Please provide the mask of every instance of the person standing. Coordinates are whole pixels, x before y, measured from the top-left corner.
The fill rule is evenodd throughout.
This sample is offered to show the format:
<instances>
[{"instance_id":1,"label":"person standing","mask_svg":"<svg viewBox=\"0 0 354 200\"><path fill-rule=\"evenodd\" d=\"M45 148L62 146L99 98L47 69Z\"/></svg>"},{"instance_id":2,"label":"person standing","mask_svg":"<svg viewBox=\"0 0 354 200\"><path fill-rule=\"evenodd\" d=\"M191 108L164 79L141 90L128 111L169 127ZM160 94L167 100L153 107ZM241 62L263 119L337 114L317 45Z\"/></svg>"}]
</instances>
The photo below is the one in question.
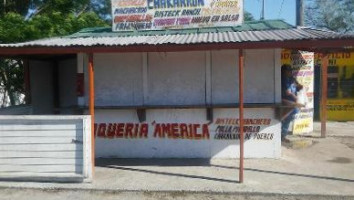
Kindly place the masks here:
<instances>
[{"instance_id":1,"label":"person standing","mask_svg":"<svg viewBox=\"0 0 354 200\"><path fill-rule=\"evenodd\" d=\"M303 86L297 82L292 73L292 69L290 65L283 65L281 68L281 75L282 81L281 79L282 91L282 103L292 108L282 117L281 122L282 122L281 133L281 137L282 141L289 141L285 138L289 133L288 129L291 122L299 111L298 97L297 94L302 88L303 90Z\"/></svg>"}]
</instances>

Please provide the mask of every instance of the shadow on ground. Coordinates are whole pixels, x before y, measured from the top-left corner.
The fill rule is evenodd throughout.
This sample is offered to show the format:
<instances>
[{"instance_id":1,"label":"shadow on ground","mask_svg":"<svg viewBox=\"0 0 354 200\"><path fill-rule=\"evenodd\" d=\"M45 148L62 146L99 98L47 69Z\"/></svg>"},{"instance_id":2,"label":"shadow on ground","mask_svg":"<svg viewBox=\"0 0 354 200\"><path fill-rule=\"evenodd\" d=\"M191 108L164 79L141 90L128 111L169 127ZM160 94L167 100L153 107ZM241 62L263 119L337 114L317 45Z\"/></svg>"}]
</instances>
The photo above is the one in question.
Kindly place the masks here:
<instances>
[{"instance_id":1,"label":"shadow on ground","mask_svg":"<svg viewBox=\"0 0 354 200\"><path fill-rule=\"evenodd\" d=\"M211 167L223 169L232 169L239 170L239 168L237 167L228 166L212 164L209 159L97 159L96 164L97 167L109 168L114 169L126 171L139 172L154 174L170 176L209 180L224 182L235 183L239 182L234 180L228 179L224 179L204 176L196 175L192 175L179 173L165 172L155 170L140 168L133 168L136 167L152 166L161 167L199 167ZM302 174L298 173L286 172L275 171L263 169L249 168L245 168L244 171L263 173L274 174L282 176L289 176L319 179L338 181L345 182L354 182L354 179L349 179L334 177L313 175L311 174Z\"/></svg>"}]
</instances>

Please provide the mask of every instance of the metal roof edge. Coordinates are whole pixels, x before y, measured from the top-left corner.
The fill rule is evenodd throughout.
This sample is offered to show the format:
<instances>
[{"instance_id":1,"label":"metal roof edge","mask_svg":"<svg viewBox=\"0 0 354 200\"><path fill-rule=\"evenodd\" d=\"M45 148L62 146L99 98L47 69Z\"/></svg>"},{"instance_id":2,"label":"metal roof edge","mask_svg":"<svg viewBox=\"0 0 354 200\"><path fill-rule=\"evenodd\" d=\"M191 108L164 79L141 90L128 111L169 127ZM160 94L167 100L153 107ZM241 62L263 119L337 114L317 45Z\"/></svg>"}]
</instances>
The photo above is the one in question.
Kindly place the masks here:
<instances>
[{"instance_id":1,"label":"metal roof edge","mask_svg":"<svg viewBox=\"0 0 354 200\"><path fill-rule=\"evenodd\" d=\"M280 30L287 29L296 28L296 27L288 23L283 20L276 19L266 20L248 21L243 24L236 26L205 27L196 28L174 29L150 30L129 31L113 32L111 27L98 27L86 28L79 31L71 35L63 36L65 38L85 38L90 37L94 38L99 37L118 37L141 36L166 35L175 35L179 34L181 35L195 33L211 33L228 32L229 30L235 32L249 31L270 30ZM255 25L261 26L260 24L266 25L267 28L255 27ZM278 23L278 27L273 23Z\"/></svg>"}]
</instances>

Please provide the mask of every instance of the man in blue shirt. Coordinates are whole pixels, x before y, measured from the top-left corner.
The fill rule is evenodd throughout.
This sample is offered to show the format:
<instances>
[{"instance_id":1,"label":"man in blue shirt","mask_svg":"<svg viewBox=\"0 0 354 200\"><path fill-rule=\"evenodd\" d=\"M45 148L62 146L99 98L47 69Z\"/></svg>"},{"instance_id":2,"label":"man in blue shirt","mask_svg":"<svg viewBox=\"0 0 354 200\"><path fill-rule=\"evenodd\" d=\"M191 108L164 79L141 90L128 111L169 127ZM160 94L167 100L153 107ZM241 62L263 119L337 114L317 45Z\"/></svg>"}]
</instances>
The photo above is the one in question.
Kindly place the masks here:
<instances>
[{"instance_id":1,"label":"man in blue shirt","mask_svg":"<svg viewBox=\"0 0 354 200\"><path fill-rule=\"evenodd\" d=\"M299 108L296 107L298 98L297 96L297 92L301 90L304 87L296 81L292 74L292 70L290 65L283 65L281 69L282 79L282 102L287 105L293 107L288 113L283 116L282 120L282 124L281 133L282 141L287 141L286 136L288 133L289 126L291 122L299 111Z\"/></svg>"}]
</instances>

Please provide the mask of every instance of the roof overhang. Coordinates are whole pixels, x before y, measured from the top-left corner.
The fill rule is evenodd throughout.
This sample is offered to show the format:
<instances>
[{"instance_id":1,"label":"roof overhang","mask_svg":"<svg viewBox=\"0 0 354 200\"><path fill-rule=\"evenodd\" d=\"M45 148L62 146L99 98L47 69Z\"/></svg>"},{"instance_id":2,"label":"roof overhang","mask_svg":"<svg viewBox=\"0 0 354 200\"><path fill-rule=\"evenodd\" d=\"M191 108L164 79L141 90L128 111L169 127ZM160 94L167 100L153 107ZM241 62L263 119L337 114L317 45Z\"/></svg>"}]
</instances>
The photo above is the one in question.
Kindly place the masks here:
<instances>
[{"instance_id":1,"label":"roof overhang","mask_svg":"<svg viewBox=\"0 0 354 200\"><path fill-rule=\"evenodd\" d=\"M59 55L83 53L144 52L162 52L185 51L220 50L221 49L269 49L280 48L311 51L318 52L353 51L354 47L354 34L345 34L303 27L293 27L281 21L260 21L241 25L238 27L216 27L213 29L173 30L152 31L146 32L142 31L122 33L116 33L106 28L101 28L85 29L72 35L62 37L43 39L21 43L9 44L0 44L0 56L49 55Z\"/></svg>"},{"instance_id":2,"label":"roof overhang","mask_svg":"<svg viewBox=\"0 0 354 200\"><path fill-rule=\"evenodd\" d=\"M163 52L186 51L218 50L223 49L260 49L281 48L312 51L317 52L349 51L353 51L354 47L354 39L334 39L330 40L321 40L281 41L259 42L244 42L234 43L230 42L224 43L211 43L185 44L172 44L150 45L140 45L118 46L92 46L88 47L84 46L56 47L37 46L25 47L6 47L0 48L0 55L4 56L25 55L48 54L66 54L89 53L112 53L117 52L121 53L130 52Z\"/></svg>"}]
</instances>

